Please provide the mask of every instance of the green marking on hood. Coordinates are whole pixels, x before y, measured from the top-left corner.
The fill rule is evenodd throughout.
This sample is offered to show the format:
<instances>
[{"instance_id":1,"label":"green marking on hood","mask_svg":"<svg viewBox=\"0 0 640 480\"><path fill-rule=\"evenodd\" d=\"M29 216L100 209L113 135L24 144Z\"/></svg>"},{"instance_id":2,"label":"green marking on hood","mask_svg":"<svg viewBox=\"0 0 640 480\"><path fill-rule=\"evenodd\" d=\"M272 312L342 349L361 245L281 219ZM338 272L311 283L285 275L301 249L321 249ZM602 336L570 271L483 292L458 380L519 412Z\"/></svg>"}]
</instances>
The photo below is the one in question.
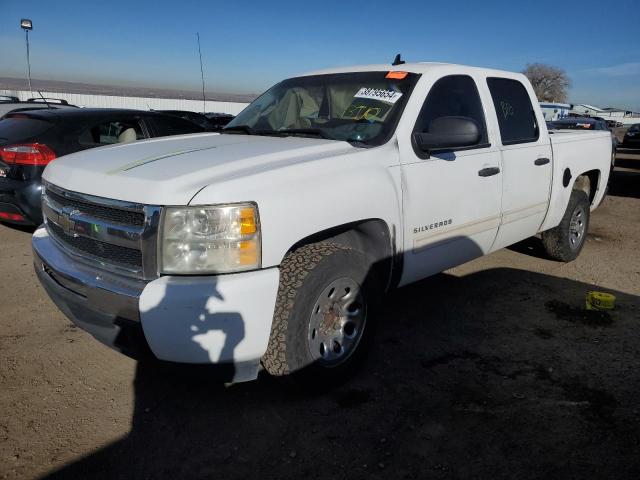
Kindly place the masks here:
<instances>
[{"instance_id":1,"label":"green marking on hood","mask_svg":"<svg viewBox=\"0 0 640 480\"><path fill-rule=\"evenodd\" d=\"M174 156L200 151L217 148L217 146L208 146L193 149L181 150L156 156L150 157L145 158L125 165L116 169L107 172L108 175L112 175L128 171L141 166L160 160Z\"/></svg>"}]
</instances>

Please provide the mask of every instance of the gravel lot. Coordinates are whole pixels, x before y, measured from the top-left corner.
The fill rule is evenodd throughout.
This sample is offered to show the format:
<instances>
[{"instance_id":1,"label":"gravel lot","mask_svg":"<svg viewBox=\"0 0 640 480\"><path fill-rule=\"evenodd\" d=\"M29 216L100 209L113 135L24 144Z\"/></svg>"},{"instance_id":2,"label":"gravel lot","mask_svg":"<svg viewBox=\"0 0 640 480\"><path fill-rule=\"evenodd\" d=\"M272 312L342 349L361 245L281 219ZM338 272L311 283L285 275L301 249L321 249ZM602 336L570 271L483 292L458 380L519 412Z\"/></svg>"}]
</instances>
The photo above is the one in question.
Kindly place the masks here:
<instances>
[{"instance_id":1,"label":"gravel lot","mask_svg":"<svg viewBox=\"0 0 640 480\"><path fill-rule=\"evenodd\" d=\"M270 378L226 388L209 381L206 376L187 375L132 361L106 348L70 324L42 292L32 270L29 232L0 225L0 478L244 478L548 478L640 478L640 160L640 156L619 160L610 195L594 215L586 247L577 262L562 264L545 259L535 238L390 294L384 303L380 327L371 357L358 377L324 396L313 396L291 391ZM610 314L587 315L584 309L584 294L593 288L617 295L617 309Z\"/></svg>"}]
</instances>

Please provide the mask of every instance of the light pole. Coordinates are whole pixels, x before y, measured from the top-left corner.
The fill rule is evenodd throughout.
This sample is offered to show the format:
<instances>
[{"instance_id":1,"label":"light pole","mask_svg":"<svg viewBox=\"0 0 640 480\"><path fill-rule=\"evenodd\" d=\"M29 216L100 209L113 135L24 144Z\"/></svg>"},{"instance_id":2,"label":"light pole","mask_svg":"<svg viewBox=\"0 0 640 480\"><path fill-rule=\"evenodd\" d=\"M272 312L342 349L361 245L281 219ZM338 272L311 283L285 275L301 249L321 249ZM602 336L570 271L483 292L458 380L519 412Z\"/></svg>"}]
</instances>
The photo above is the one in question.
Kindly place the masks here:
<instances>
[{"instance_id":1,"label":"light pole","mask_svg":"<svg viewBox=\"0 0 640 480\"><path fill-rule=\"evenodd\" d=\"M199 32L197 32L197 39L199 56L201 73L202 86L203 108L203 116L206 112L206 108L205 89L204 79L203 68L201 53L200 42Z\"/></svg>"},{"instance_id":2,"label":"light pole","mask_svg":"<svg viewBox=\"0 0 640 480\"><path fill-rule=\"evenodd\" d=\"M21 19L20 26L25 31L26 37L26 47L28 70L28 80L31 96L33 96L32 86L31 81L30 58L29 41L29 32L33 27L31 19Z\"/></svg>"}]
</instances>

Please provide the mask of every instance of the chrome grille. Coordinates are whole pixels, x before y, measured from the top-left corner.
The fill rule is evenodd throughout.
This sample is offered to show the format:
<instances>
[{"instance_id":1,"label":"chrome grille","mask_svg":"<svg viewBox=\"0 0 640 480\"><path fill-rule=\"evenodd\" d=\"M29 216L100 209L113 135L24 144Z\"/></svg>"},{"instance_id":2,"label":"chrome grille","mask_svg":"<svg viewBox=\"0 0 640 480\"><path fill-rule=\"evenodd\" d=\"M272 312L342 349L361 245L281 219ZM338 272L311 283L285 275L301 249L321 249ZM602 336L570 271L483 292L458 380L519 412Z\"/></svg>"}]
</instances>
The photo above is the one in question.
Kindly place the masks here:
<instances>
[{"instance_id":1,"label":"chrome grille","mask_svg":"<svg viewBox=\"0 0 640 480\"><path fill-rule=\"evenodd\" d=\"M49 233L60 245L66 251L82 261L100 268L135 277L148 279L157 278L157 233L161 207L150 206L86 195L62 189L56 186L45 183L42 203L46 226Z\"/></svg>"},{"instance_id":2,"label":"chrome grille","mask_svg":"<svg viewBox=\"0 0 640 480\"><path fill-rule=\"evenodd\" d=\"M81 252L95 256L105 260L107 259L112 262L127 267L131 267L142 268L142 252L135 249L113 245L89 238L78 236L67 235L59 225L49 221L48 226L49 231L60 241Z\"/></svg>"},{"instance_id":3,"label":"chrome grille","mask_svg":"<svg viewBox=\"0 0 640 480\"><path fill-rule=\"evenodd\" d=\"M142 227L144 224L144 213L138 212L127 211L95 204L91 204L62 196L48 189L47 196L64 208L67 207L80 210L87 214L99 219L129 225Z\"/></svg>"}]
</instances>

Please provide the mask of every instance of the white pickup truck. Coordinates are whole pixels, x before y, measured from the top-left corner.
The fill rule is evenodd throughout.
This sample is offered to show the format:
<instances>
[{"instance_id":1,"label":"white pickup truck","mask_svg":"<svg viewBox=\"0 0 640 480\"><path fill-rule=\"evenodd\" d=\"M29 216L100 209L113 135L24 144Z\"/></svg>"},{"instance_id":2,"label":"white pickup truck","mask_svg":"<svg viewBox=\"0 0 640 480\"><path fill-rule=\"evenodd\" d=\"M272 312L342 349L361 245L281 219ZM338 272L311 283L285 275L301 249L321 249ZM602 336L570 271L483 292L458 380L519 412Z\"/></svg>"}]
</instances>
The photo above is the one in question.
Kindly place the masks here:
<instances>
[{"instance_id":1,"label":"white pickup truck","mask_svg":"<svg viewBox=\"0 0 640 480\"><path fill-rule=\"evenodd\" d=\"M388 288L406 285L540 233L549 256L563 262L576 258L584 243L591 211L602 201L608 179L612 149L609 132L548 132L532 88L523 74L438 63L408 63L400 65L370 65L326 70L291 78L274 86L247 107L219 134L199 134L155 139L72 154L51 163L44 173L43 209L46 223L33 236L34 262L39 279L55 303L74 322L106 344L134 357L146 351L163 361L222 365L232 381L255 379L261 366L272 375L332 381L351 371L366 350L373 326L372 306Z\"/></svg>"}]
</instances>

